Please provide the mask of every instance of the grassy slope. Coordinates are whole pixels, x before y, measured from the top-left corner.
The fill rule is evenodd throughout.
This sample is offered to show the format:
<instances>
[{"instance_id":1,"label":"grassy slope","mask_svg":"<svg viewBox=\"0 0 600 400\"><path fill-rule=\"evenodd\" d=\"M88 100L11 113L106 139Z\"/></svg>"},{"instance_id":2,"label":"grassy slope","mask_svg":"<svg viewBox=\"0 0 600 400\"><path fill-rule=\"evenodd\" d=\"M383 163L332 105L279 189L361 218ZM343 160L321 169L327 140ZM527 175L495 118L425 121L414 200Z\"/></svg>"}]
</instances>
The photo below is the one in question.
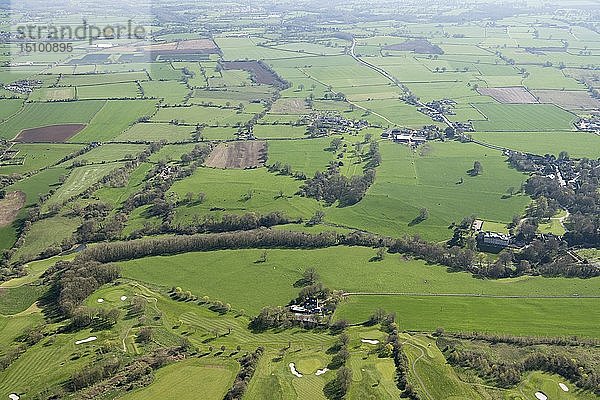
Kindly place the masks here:
<instances>
[{"instance_id":1,"label":"grassy slope","mask_svg":"<svg viewBox=\"0 0 600 400\"><path fill-rule=\"evenodd\" d=\"M480 218L508 223L513 215L521 213L529 202L529 198L522 196L503 198L509 187L519 188L528 177L509 168L500 152L473 145L453 142L443 143L431 143L425 155L414 154L405 146L385 142L380 145L383 161L377 172L376 181L362 201L356 205L344 208L333 208L325 212L327 221L389 235L418 234L430 240L448 239L453 234L447 227L453 222L459 222L465 217L473 214ZM476 159L482 163L484 172L480 176L472 177L467 173ZM416 225L410 223L419 215L420 208L428 208L430 215L429 219ZM462 177L465 183L457 184Z\"/></svg>"}]
</instances>

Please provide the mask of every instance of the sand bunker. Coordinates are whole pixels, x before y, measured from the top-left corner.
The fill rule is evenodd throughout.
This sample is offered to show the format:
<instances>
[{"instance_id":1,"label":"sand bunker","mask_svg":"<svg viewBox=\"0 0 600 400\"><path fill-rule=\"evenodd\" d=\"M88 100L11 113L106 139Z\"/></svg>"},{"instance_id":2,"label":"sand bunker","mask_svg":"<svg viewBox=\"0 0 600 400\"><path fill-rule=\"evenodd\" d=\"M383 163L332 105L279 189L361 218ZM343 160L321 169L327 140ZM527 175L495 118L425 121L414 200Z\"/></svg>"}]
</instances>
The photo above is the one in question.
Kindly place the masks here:
<instances>
[{"instance_id":1,"label":"sand bunker","mask_svg":"<svg viewBox=\"0 0 600 400\"><path fill-rule=\"evenodd\" d=\"M289 366L291 373L297 377L298 377L300 378L304 376L296 370L295 363L290 363Z\"/></svg>"},{"instance_id":2,"label":"sand bunker","mask_svg":"<svg viewBox=\"0 0 600 400\"><path fill-rule=\"evenodd\" d=\"M369 339L361 339L361 342L364 343L375 345L380 343L379 340Z\"/></svg>"},{"instance_id":3,"label":"sand bunker","mask_svg":"<svg viewBox=\"0 0 600 400\"><path fill-rule=\"evenodd\" d=\"M536 391L535 396L538 400L547 400L548 398L544 393L540 392L537 392Z\"/></svg>"},{"instance_id":4,"label":"sand bunker","mask_svg":"<svg viewBox=\"0 0 600 400\"><path fill-rule=\"evenodd\" d=\"M325 373L330 370L327 368L322 368L324 369L320 369L316 371L315 375L318 376L325 374Z\"/></svg>"},{"instance_id":5,"label":"sand bunker","mask_svg":"<svg viewBox=\"0 0 600 400\"><path fill-rule=\"evenodd\" d=\"M8 395L9 399L14 400L19 400L20 398L21 397L14 393L12 393Z\"/></svg>"},{"instance_id":6,"label":"sand bunker","mask_svg":"<svg viewBox=\"0 0 600 400\"><path fill-rule=\"evenodd\" d=\"M84 339L76 341L75 344L77 345L90 342L97 340L97 337L93 336L90 337L85 339Z\"/></svg>"},{"instance_id":7,"label":"sand bunker","mask_svg":"<svg viewBox=\"0 0 600 400\"><path fill-rule=\"evenodd\" d=\"M569 390L569 388L563 383L559 383L559 387L565 392L568 392Z\"/></svg>"},{"instance_id":8,"label":"sand bunker","mask_svg":"<svg viewBox=\"0 0 600 400\"><path fill-rule=\"evenodd\" d=\"M103 303L104 301L105 300L101 298L96 301L99 303Z\"/></svg>"},{"instance_id":9,"label":"sand bunker","mask_svg":"<svg viewBox=\"0 0 600 400\"><path fill-rule=\"evenodd\" d=\"M126 301L127 300L127 296L121 296L120 299L122 301Z\"/></svg>"}]
</instances>

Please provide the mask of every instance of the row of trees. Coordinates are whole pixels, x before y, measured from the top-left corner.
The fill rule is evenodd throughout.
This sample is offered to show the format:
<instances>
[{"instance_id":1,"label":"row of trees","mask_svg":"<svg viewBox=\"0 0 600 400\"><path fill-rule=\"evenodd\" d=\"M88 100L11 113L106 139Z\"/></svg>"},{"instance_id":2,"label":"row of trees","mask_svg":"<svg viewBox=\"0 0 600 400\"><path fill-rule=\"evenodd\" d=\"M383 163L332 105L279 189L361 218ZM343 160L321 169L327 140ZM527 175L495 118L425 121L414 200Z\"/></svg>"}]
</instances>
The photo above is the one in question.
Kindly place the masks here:
<instances>
[{"instance_id":1,"label":"row of trees","mask_svg":"<svg viewBox=\"0 0 600 400\"><path fill-rule=\"evenodd\" d=\"M331 400L338 400L344 398L350 387L352 380L352 371L346 365L347 362L350 356L348 349L350 339L346 333L342 333L335 344L330 350L335 353L327 367L329 369L336 370L336 374L334 378L325 384L323 391L326 397Z\"/></svg>"},{"instance_id":2,"label":"row of trees","mask_svg":"<svg viewBox=\"0 0 600 400\"><path fill-rule=\"evenodd\" d=\"M246 391L249 383L256 369L260 358L264 351L264 347L258 347L253 353L247 354L238 360L241 366L241 368L236 377L232 386L224 397L224 400L238 400L242 398Z\"/></svg>"}]
</instances>

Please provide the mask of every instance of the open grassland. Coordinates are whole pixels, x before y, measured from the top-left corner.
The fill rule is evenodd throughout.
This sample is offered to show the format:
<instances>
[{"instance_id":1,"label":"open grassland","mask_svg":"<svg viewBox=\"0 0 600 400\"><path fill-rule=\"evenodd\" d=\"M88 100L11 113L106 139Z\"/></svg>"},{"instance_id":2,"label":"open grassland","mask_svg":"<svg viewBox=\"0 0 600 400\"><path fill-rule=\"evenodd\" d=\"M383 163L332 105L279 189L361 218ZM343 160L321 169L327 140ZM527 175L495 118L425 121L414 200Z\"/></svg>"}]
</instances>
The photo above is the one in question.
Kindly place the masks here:
<instances>
[{"instance_id":1,"label":"open grassland","mask_svg":"<svg viewBox=\"0 0 600 400\"><path fill-rule=\"evenodd\" d=\"M65 181L48 200L48 201L44 203L43 209L47 211L54 205L60 205L83 192L102 178L107 175L113 170L121 166L120 164L114 163L102 164L79 167L72 169L69 175Z\"/></svg>"},{"instance_id":2,"label":"open grassland","mask_svg":"<svg viewBox=\"0 0 600 400\"><path fill-rule=\"evenodd\" d=\"M263 250L241 250L183 254L174 256L145 258L121 263L125 277L166 287L179 286L201 297L205 295L231 303L234 308L243 308L252 312L266 305L284 305L296 295L298 289L293 286L306 268L315 268L326 286L352 293L415 293L433 295L461 294L457 300L452 297L435 298L431 301L464 301L475 306L480 299L486 305L493 304L493 299L476 297L481 295L530 297L551 296L600 296L598 288L598 278L587 280L533 277L513 279L483 281L473 278L467 273L449 274L444 267L428 266L423 261L404 261L398 256L389 255L381 262L370 262L376 250L365 248L334 247L320 250L268 250L266 263L255 263L261 256ZM358 307L364 302L373 305L372 297L386 305L399 297L393 296L388 297L368 296L352 296L342 309ZM418 320L418 312L408 308L404 311L411 320ZM352 318L352 322L362 322L363 314ZM433 317L440 307L430 310ZM348 264L347 259L353 259L352 265ZM581 300L565 299L569 302Z\"/></svg>"},{"instance_id":3,"label":"open grassland","mask_svg":"<svg viewBox=\"0 0 600 400\"><path fill-rule=\"evenodd\" d=\"M140 144L105 144L95 148L90 151L67 162L67 166L74 162L84 160L89 163L105 163L109 162L134 159L139 153L145 150L147 146Z\"/></svg>"},{"instance_id":4,"label":"open grassland","mask_svg":"<svg viewBox=\"0 0 600 400\"><path fill-rule=\"evenodd\" d=\"M576 119L575 115L560 108L554 105L542 104L497 104L487 103L473 105L488 119L485 121L477 121L473 124L478 131L559 131L574 130L573 124Z\"/></svg>"},{"instance_id":5,"label":"open grassland","mask_svg":"<svg viewBox=\"0 0 600 400\"><path fill-rule=\"evenodd\" d=\"M85 128L71 139L71 141L83 142L104 141L112 140L136 122L143 117L149 117L155 113L156 101L138 100L123 100L121 101L107 101L105 104Z\"/></svg>"},{"instance_id":6,"label":"open grassland","mask_svg":"<svg viewBox=\"0 0 600 400\"><path fill-rule=\"evenodd\" d=\"M598 332L595 321L600 317L598 310L599 299L534 299L447 297L389 296L352 296L347 301L341 304L336 313L336 318L348 320L352 322L362 322L367 320L374 309L381 308L391 312L396 312L401 329L420 331L434 331L438 326L450 331L499 333L526 336L577 336L598 338Z\"/></svg>"},{"instance_id":7,"label":"open grassland","mask_svg":"<svg viewBox=\"0 0 600 400\"><path fill-rule=\"evenodd\" d=\"M186 144L164 145L158 152L154 153L149 157L149 161L153 162L157 162L161 160L166 161L179 161L182 155L189 153L193 150L196 145L192 143Z\"/></svg>"},{"instance_id":8,"label":"open grassland","mask_svg":"<svg viewBox=\"0 0 600 400\"><path fill-rule=\"evenodd\" d=\"M547 154L559 155L561 151L567 151L571 157L583 157L596 158L598 155L598 146L600 146L600 136L589 133L557 131L555 132L476 132L472 133L472 137L477 140L487 143L519 151L542 155Z\"/></svg>"},{"instance_id":9,"label":"open grassland","mask_svg":"<svg viewBox=\"0 0 600 400\"><path fill-rule=\"evenodd\" d=\"M70 238L82 222L77 218L70 218L62 216L55 216L53 217L40 220L32 224L31 229L26 233L24 244L18 248L12 258L13 261L18 261L22 259L30 259L39 256L44 250L53 246L59 246L64 239Z\"/></svg>"},{"instance_id":10,"label":"open grassland","mask_svg":"<svg viewBox=\"0 0 600 400\"><path fill-rule=\"evenodd\" d=\"M176 363L161 369L157 374L151 386L130 393L117 398L124 400L155 400L185 398L192 393L202 393L202 399L211 400L221 400L232 384L239 366L235 361L220 358L215 360L201 359L192 359Z\"/></svg>"},{"instance_id":11,"label":"open grassland","mask_svg":"<svg viewBox=\"0 0 600 400\"><path fill-rule=\"evenodd\" d=\"M140 71L136 72L110 73L96 74L62 75L59 82L59 86L81 86L104 85L119 83L140 81L144 81L148 80L148 76L145 72Z\"/></svg>"},{"instance_id":12,"label":"open grassland","mask_svg":"<svg viewBox=\"0 0 600 400\"><path fill-rule=\"evenodd\" d=\"M70 124L87 124L97 112L101 109L105 102L93 100L91 101L44 103L28 103L22 110L0 125L0 137L7 139L12 139L22 130L32 128L44 127L49 125Z\"/></svg>"},{"instance_id":13,"label":"open grassland","mask_svg":"<svg viewBox=\"0 0 600 400\"><path fill-rule=\"evenodd\" d=\"M307 131L305 126L276 125L255 125L253 132L256 138L264 139L297 138L303 138L307 137ZM287 146L292 150L297 144L295 143L287 143Z\"/></svg>"},{"instance_id":14,"label":"open grassland","mask_svg":"<svg viewBox=\"0 0 600 400\"><path fill-rule=\"evenodd\" d=\"M36 301L42 296L46 289L44 286L22 285L22 286L10 288L0 288L0 315L9 316L25 311Z\"/></svg>"},{"instance_id":15,"label":"open grassland","mask_svg":"<svg viewBox=\"0 0 600 400\"><path fill-rule=\"evenodd\" d=\"M145 142L156 142L164 140L168 143L187 141L192 141L192 134L195 128L188 126L181 126L165 123L137 123L115 138L116 141Z\"/></svg>"},{"instance_id":16,"label":"open grassland","mask_svg":"<svg viewBox=\"0 0 600 400\"><path fill-rule=\"evenodd\" d=\"M141 85L145 98L151 98L162 99L165 104L180 104L184 102L186 95L190 94L190 91L183 83L174 81L152 81L141 83Z\"/></svg>"},{"instance_id":17,"label":"open grassland","mask_svg":"<svg viewBox=\"0 0 600 400\"><path fill-rule=\"evenodd\" d=\"M316 171L321 171L326 170L328 163L334 159L334 153L328 150L331 141L327 138L320 138L314 139L290 142L291 141L278 141L274 140L268 142L268 157L267 164L272 165L278 161L283 165L290 164L294 171L303 171L307 176L312 177Z\"/></svg>"},{"instance_id":18,"label":"open grassland","mask_svg":"<svg viewBox=\"0 0 600 400\"><path fill-rule=\"evenodd\" d=\"M19 151L12 160L0 163L0 174L8 175L12 173L23 173L36 170L53 165L66 156L82 148L82 145L68 144L27 144L26 143L13 145L12 150Z\"/></svg>"},{"instance_id":19,"label":"open grassland","mask_svg":"<svg viewBox=\"0 0 600 400\"><path fill-rule=\"evenodd\" d=\"M41 88L34 90L30 96L29 95L29 100L34 101L51 101L70 100L75 99L76 91L74 87L55 87L51 88Z\"/></svg>"},{"instance_id":20,"label":"open grassland","mask_svg":"<svg viewBox=\"0 0 600 400\"><path fill-rule=\"evenodd\" d=\"M77 87L77 98L81 100L90 99L122 99L126 98L129 99L140 97L141 94L136 83L128 82L124 83L116 83L99 85L83 86Z\"/></svg>"},{"instance_id":21,"label":"open grassland","mask_svg":"<svg viewBox=\"0 0 600 400\"><path fill-rule=\"evenodd\" d=\"M331 208L326 211L326 220L347 226L395 236L410 233L417 233L429 239L440 240L449 238L453 233L447 227L453 222L459 222L465 217L471 215L484 219L508 223L513 215L520 213L530 201L526 196L505 196L508 188L519 188L526 179L525 175L509 168L500 152L474 145L452 142L442 143L434 142L414 152L404 146L386 142L381 142L382 165L378 168L376 181L361 202L353 206L342 208ZM470 176L467 171L471 169L475 160L482 162L484 172L478 176ZM428 219L418 223L415 219L419 214L421 208L426 208L430 214Z\"/></svg>"},{"instance_id":22,"label":"open grassland","mask_svg":"<svg viewBox=\"0 0 600 400\"><path fill-rule=\"evenodd\" d=\"M0 121L3 121L19 111L23 105L23 100L17 99L1 99L2 105L0 109Z\"/></svg>"},{"instance_id":23,"label":"open grassland","mask_svg":"<svg viewBox=\"0 0 600 400\"><path fill-rule=\"evenodd\" d=\"M105 202L111 204L115 207L122 204L129 196L136 192L141 190L146 180L148 172L153 168L153 164L149 163L143 163L129 175L129 179L126 185L122 187L102 187L93 194Z\"/></svg>"},{"instance_id":24,"label":"open grassland","mask_svg":"<svg viewBox=\"0 0 600 400\"><path fill-rule=\"evenodd\" d=\"M196 193L205 193L205 200L201 205L185 206L179 207L176 212L176 220L191 222L190 218L194 215L201 215L212 209L217 209L228 212L241 213L254 211L264 213L275 211L280 211L292 217L300 217L309 218L319 206L315 200L300 197L295 195L302 183L291 177L270 173L264 168L245 170L223 170L207 168L198 168L193 175L174 184L168 193L175 193L181 200L189 192Z\"/></svg>"},{"instance_id":25,"label":"open grassland","mask_svg":"<svg viewBox=\"0 0 600 400\"><path fill-rule=\"evenodd\" d=\"M9 249L14 243L17 238L17 229L21 220L26 216L26 208L36 204L40 196L48 193L51 188L57 184L60 176L67 173L64 168L51 168L11 185L6 188L7 193L18 191L25 193L25 204L17 216L17 221L10 225L0 228L0 249Z\"/></svg>"},{"instance_id":26,"label":"open grassland","mask_svg":"<svg viewBox=\"0 0 600 400\"><path fill-rule=\"evenodd\" d=\"M180 123L196 125L197 124L206 124L212 126L232 126L245 123L252 117L249 114L241 113L234 109L227 109L212 107L190 106L184 107L166 107L160 108L152 120L158 122L166 122L177 121Z\"/></svg>"}]
</instances>

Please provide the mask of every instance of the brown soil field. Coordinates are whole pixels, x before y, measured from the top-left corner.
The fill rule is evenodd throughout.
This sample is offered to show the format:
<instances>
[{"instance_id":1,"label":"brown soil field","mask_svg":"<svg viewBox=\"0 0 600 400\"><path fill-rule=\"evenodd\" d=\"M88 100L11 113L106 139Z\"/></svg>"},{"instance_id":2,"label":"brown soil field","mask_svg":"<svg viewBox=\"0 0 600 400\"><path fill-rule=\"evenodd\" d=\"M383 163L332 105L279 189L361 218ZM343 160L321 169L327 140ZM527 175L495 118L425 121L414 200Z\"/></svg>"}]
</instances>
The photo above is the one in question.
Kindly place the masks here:
<instances>
[{"instance_id":1,"label":"brown soil field","mask_svg":"<svg viewBox=\"0 0 600 400\"><path fill-rule=\"evenodd\" d=\"M285 82L275 73L267 68L261 63L257 61L229 61L221 63L225 70L243 70L250 73L254 82L258 84L272 85L273 86L284 85Z\"/></svg>"},{"instance_id":2,"label":"brown soil field","mask_svg":"<svg viewBox=\"0 0 600 400\"><path fill-rule=\"evenodd\" d=\"M18 191L6 194L5 198L0 201L0 227L4 227L10 225L14 220L18 214L20 209L24 206L26 198L25 193Z\"/></svg>"},{"instance_id":3,"label":"brown soil field","mask_svg":"<svg viewBox=\"0 0 600 400\"><path fill-rule=\"evenodd\" d=\"M63 142L70 138L85 128L86 124L66 124L62 125L53 125L41 127L22 130L15 139L15 141L25 143L46 143Z\"/></svg>"},{"instance_id":4,"label":"brown soil field","mask_svg":"<svg viewBox=\"0 0 600 400\"><path fill-rule=\"evenodd\" d=\"M409 39L402 43L385 46L383 50L406 51L411 51L418 54L436 54L440 55L445 53L439 46L433 44L426 39Z\"/></svg>"},{"instance_id":5,"label":"brown soil field","mask_svg":"<svg viewBox=\"0 0 600 400\"><path fill-rule=\"evenodd\" d=\"M271 113L280 114L305 114L310 112L310 109L308 108L304 99L292 98L281 98L276 101L273 105L270 111Z\"/></svg>"},{"instance_id":6,"label":"brown soil field","mask_svg":"<svg viewBox=\"0 0 600 400\"><path fill-rule=\"evenodd\" d=\"M600 100L592 98L587 91L572 91L550 90L533 90L532 93L538 98L541 103L551 103L564 108L572 110L579 110L600 108Z\"/></svg>"},{"instance_id":7,"label":"brown soil field","mask_svg":"<svg viewBox=\"0 0 600 400\"><path fill-rule=\"evenodd\" d=\"M500 103L513 104L527 104L538 103L536 97L529 92L525 87L519 86L515 87L487 88L478 88L477 90L479 94L483 95L490 96Z\"/></svg>"},{"instance_id":8,"label":"brown soil field","mask_svg":"<svg viewBox=\"0 0 600 400\"><path fill-rule=\"evenodd\" d=\"M235 142L221 143L212 151L205 163L205 166L209 167L227 169L241 169L261 167L264 166L266 158L266 142L262 141L237 141Z\"/></svg>"}]
</instances>

